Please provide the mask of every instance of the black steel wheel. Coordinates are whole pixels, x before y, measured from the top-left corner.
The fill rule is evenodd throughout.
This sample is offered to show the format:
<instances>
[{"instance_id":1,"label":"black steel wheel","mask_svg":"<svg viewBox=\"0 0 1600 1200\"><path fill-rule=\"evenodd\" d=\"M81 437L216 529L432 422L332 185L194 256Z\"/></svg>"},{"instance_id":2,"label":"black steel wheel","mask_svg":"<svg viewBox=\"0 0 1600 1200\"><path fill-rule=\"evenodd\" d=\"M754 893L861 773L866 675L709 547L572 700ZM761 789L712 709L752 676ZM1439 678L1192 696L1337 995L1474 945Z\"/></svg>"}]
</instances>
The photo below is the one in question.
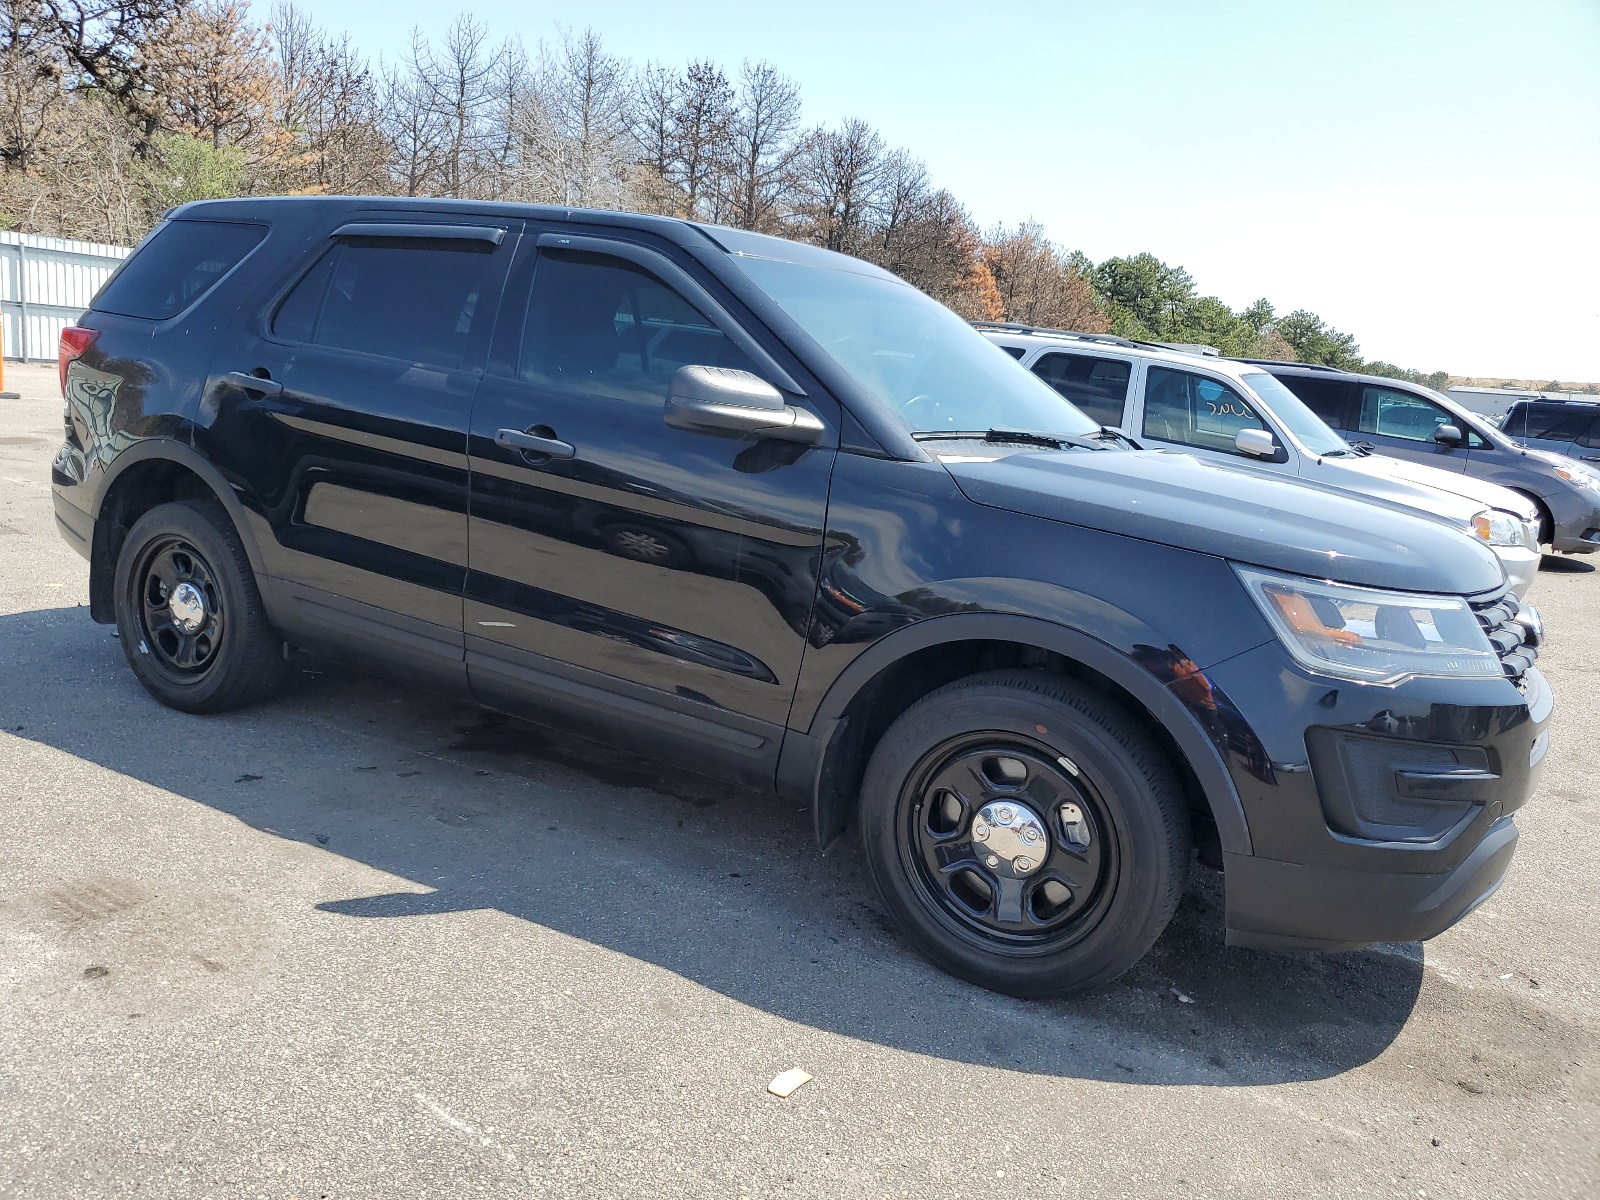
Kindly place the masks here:
<instances>
[{"instance_id":1,"label":"black steel wheel","mask_svg":"<svg viewBox=\"0 0 1600 1200\"><path fill-rule=\"evenodd\" d=\"M900 846L909 870L929 904L955 934L1022 953L1051 951L1091 924L1109 902L1119 853L1113 824L1094 787L1076 766L1034 739L998 738L981 733L961 736L931 749L909 776L898 800L906 830Z\"/></svg>"},{"instance_id":2,"label":"black steel wheel","mask_svg":"<svg viewBox=\"0 0 1600 1200\"><path fill-rule=\"evenodd\" d=\"M249 560L225 510L215 501L185 500L160 505L143 514L128 532L117 559L114 592L117 623L124 653L141 684L163 703L190 713L220 712L252 703L278 686L286 673L281 640L271 628Z\"/></svg>"},{"instance_id":3,"label":"black steel wheel","mask_svg":"<svg viewBox=\"0 0 1600 1200\"><path fill-rule=\"evenodd\" d=\"M1181 790L1170 763L1140 723L1114 700L1070 680L1035 671L1002 671L961 679L916 702L886 732L874 751L862 786L860 820L868 863L893 915L912 941L939 966L987 988L1028 997L1055 996L1109 982L1143 956L1170 919L1183 887L1192 846Z\"/></svg>"},{"instance_id":4,"label":"black steel wheel","mask_svg":"<svg viewBox=\"0 0 1600 1200\"><path fill-rule=\"evenodd\" d=\"M142 551L133 572L140 602L139 611L142 639L156 668L178 682L189 682L205 672L216 659L226 626L223 597L214 571L200 551L179 536L154 539Z\"/></svg>"}]
</instances>

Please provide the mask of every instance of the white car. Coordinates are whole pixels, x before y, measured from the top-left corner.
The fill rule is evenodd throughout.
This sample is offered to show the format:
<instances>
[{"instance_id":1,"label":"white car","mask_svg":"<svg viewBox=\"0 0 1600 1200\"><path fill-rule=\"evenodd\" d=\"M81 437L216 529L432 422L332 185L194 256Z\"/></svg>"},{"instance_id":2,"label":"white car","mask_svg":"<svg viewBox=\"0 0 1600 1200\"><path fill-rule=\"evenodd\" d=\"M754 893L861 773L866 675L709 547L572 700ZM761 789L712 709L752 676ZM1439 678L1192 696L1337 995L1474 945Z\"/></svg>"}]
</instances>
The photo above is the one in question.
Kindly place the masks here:
<instances>
[{"instance_id":1,"label":"white car","mask_svg":"<svg viewBox=\"0 0 1600 1200\"><path fill-rule=\"evenodd\" d=\"M1519 598L1530 589L1540 564L1538 509L1529 499L1498 484L1354 448L1277 379L1259 366L1106 335L1072 333L1018 325L977 323L979 331L1103 426L1121 431L1147 446L1174 449L1245 469L1294 475L1305 485L1356 495L1397 508L1423 513L1473 533L1493 548Z\"/></svg>"}]
</instances>

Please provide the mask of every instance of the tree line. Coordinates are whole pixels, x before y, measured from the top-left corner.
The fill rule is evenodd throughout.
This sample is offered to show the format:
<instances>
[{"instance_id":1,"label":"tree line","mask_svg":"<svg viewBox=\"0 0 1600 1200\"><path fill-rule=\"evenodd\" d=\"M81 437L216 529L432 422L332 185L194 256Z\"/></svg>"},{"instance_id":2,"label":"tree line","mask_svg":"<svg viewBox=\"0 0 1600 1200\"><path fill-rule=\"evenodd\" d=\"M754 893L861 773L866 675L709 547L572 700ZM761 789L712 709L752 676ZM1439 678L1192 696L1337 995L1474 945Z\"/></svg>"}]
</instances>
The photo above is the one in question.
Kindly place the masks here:
<instances>
[{"instance_id":1,"label":"tree line","mask_svg":"<svg viewBox=\"0 0 1600 1200\"><path fill-rule=\"evenodd\" d=\"M0 0L0 224L23 231L117 243L136 241L169 207L189 200L258 194L382 194L506 200L660 213L796 238L867 259L903 277L969 319L1014 322L1214 347L1229 355L1308 361L1441 381L1361 359L1356 341L1303 310L1279 316L1265 299L1239 311L1199 291L1188 272L1145 254L1096 262L1051 240L1035 220L981 230L958 199L932 179L924 163L858 118L823 127L803 121L800 85L771 62L635 63L608 52L598 33L563 31L530 47L517 38L498 38L472 15L461 15L436 41L417 33L397 61L371 60L344 34L330 33L288 0L258 22L244 0Z\"/></svg>"}]
</instances>

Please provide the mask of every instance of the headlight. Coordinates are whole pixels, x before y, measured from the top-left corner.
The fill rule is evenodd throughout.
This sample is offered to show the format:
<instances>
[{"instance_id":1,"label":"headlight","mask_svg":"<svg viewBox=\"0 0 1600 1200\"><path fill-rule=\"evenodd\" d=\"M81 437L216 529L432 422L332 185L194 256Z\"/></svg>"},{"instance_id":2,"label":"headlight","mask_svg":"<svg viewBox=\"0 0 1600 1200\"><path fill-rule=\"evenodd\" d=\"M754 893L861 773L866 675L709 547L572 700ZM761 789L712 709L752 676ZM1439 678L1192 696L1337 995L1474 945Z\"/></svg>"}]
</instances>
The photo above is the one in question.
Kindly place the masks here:
<instances>
[{"instance_id":1,"label":"headlight","mask_svg":"<svg viewBox=\"0 0 1600 1200\"><path fill-rule=\"evenodd\" d=\"M1600 478L1576 463L1570 467L1558 465L1553 468L1555 473L1561 478L1579 487L1595 491L1600 491Z\"/></svg>"},{"instance_id":2,"label":"headlight","mask_svg":"<svg viewBox=\"0 0 1600 1200\"><path fill-rule=\"evenodd\" d=\"M1515 514L1501 510L1486 510L1473 518L1472 523L1473 531L1480 539L1493 546L1522 546L1526 544L1524 524Z\"/></svg>"},{"instance_id":3,"label":"headlight","mask_svg":"<svg viewBox=\"0 0 1600 1200\"><path fill-rule=\"evenodd\" d=\"M1304 667L1317 673L1389 685L1416 676L1504 677L1503 667L1467 602L1458 597L1385 591L1271 573L1236 565L1235 570L1291 655Z\"/></svg>"}]
</instances>

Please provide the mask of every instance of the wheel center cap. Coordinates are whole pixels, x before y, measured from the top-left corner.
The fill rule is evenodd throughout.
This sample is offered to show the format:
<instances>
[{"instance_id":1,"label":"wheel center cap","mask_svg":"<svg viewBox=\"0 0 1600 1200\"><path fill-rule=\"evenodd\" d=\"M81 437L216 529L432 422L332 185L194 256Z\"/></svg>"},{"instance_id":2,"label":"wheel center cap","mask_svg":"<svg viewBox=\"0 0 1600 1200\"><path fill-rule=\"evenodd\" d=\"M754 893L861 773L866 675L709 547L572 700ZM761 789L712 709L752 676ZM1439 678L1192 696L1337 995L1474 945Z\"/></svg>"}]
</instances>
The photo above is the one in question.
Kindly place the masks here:
<instances>
[{"instance_id":1,"label":"wheel center cap","mask_svg":"<svg viewBox=\"0 0 1600 1200\"><path fill-rule=\"evenodd\" d=\"M1024 876L1037 870L1048 851L1048 838L1042 821L1030 808L1014 801L996 801L985 805L973 819L971 832L977 857L992 871L1005 875Z\"/></svg>"},{"instance_id":2,"label":"wheel center cap","mask_svg":"<svg viewBox=\"0 0 1600 1200\"><path fill-rule=\"evenodd\" d=\"M168 603L169 612L175 624L186 633L193 633L200 629L206 620L207 612L204 596L192 583L184 582L174 588Z\"/></svg>"}]
</instances>

